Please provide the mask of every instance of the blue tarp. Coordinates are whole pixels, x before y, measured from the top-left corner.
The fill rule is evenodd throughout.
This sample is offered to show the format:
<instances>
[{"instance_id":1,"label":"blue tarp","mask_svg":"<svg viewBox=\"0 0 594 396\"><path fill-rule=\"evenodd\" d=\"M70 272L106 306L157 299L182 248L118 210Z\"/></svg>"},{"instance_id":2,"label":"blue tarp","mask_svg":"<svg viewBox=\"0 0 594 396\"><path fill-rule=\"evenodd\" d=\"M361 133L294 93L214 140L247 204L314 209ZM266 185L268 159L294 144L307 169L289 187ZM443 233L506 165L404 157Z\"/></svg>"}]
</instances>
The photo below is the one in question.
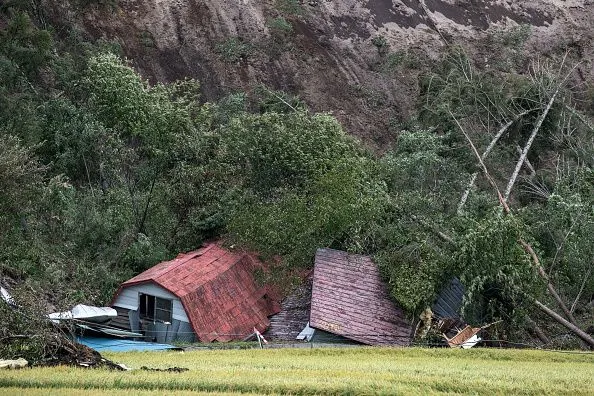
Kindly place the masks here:
<instances>
[{"instance_id":1,"label":"blue tarp","mask_svg":"<svg viewBox=\"0 0 594 396\"><path fill-rule=\"evenodd\" d=\"M77 337L76 341L93 349L99 352L116 352L139 351L169 350L172 349L181 349L172 345L147 342L143 341L137 341L122 339L92 337L82 336L84 337Z\"/></svg>"}]
</instances>

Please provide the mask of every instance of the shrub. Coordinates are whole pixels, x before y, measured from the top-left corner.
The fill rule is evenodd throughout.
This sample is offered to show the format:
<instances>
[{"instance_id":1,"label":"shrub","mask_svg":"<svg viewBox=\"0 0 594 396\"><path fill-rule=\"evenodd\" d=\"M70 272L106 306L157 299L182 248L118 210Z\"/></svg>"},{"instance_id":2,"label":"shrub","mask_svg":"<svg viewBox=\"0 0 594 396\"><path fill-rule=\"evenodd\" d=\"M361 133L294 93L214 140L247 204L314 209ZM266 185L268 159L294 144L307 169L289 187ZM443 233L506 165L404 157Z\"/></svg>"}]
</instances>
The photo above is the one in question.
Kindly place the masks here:
<instances>
[{"instance_id":1,"label":"shrub","mask_svg":"<svg viewBox=\"0 0 594 396\"><path fill-rule=\"evenodd\" d=\"M220 43L216 46L216 50L226 62L233 63L241 61L246 59L252 54L253 50L252 46L250 44L246 43L239 37L231 37L226 40Z\"/></svg>"},{"instance_id":2,"label":"shrub","mask_svg":"<svg viewBox=\"0 0 594 396\"><path fill-rule=\"evenodd\" d=\"M279 17L267 20L267 25L273 35L280 37L285 37L289 35L293 32L293 27L290 22L289 22L283 17Z\"/></svg>"},{"instance_id":3,"label":"shrub","mask_svg":"<svg viewBox=\"0 0 594 396\"><path fill-rule=\"evenodd\" d=\"M381 56L385 55L388 51L389 45L386 38L385 37L380 35L381 36L377 36L372 39L372 44L377 48L378 52Z\"/></svg>"}]
</instances>

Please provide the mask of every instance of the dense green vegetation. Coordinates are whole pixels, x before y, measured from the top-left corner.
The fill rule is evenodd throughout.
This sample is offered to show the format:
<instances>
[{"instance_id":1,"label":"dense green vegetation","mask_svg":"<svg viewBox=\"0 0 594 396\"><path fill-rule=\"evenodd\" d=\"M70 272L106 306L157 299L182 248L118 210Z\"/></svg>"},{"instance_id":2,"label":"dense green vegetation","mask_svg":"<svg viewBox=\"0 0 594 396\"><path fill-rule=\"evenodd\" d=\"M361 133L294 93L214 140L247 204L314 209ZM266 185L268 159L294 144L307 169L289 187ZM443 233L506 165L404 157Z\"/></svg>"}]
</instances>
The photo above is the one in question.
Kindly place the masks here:
<instances>
[{"instance_id":1,"label":"dense green vegetation","mask_svg":"<svg viewBox=\"0 0 594 396\"><path fill-rule=\"evenodd\" d=\"M571 57L532 62L527 70L519 70L529 59L479 69L461 48L449 48L437 63L418 62L420 95L417 118L406 121L392 148L379 156L346 134L330 114L312 114L297 98L262 87L257 96L234 93L213 104L201 102L199 82L191 80L149 86L108 43L88 43L75 38L58 40L51 31L38 28L23 5L0 9L9 26L0 35L0 272L20 282L31 296L45 289L56 306L77 302L106 303L120 281L162 260L199 246L204 240L221 237L235 245L259 251L264 258L281 257L278 272L310 266L317 247L329 247L374 255L391 287L392 295L413 317L429 305L441 287L455 275L466 285L465 316L474 325L503 320L494 330L496 337L523 338L526 325L536 322L553 333L571 326L583 329L592 324L594 281L590 235L594 226L593 129L588 120L590 97L571 88ZM503 58L523 42L525 31L494 40ZM247 57L248 49L237 50L238 41L219 45L222 57ZM533 309L558 308L562 318L551 321ZM294 2L286 1L286 13L297 13ZM27 328L27 323L13 317L16 328ZM527 161L518 161L518 150L527 152Z\"/></svg>"},{"instance_id":2,"label":"dense green vegetation","mask_svg":"<svg viewBox=\"0 0 594 396\"><path fill-rule=\"evenodd\" d=\"M147 391L173 392L194 391L265 394L452 394L557 394L586 395L594 392L594 380L591 375L593 361L591 355L564 354L536 351L507 350L393 349L382 348L332 349L314 349L239 350L225 351L118 353L105 354L111 359L125 364L135 370L128 372L117 372L100 369L90 370L69 367L37 368L4 373L0 379L0 389L20 389L17 393L42 390L54 394L82 394L125 390L130 394ZM153 368L182 367L190 370L182 373L154 372L137 370L144 365Z\"/></svg>"}]
</instances>

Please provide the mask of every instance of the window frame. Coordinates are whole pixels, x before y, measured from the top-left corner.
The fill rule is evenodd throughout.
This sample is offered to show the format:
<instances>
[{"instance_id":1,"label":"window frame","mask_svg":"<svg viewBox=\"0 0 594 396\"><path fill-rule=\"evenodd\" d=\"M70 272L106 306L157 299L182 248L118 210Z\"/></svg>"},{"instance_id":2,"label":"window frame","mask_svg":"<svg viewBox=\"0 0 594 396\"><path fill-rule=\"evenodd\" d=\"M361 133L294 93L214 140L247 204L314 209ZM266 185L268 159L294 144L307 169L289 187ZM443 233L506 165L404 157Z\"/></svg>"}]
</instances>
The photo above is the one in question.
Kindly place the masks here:
<instances>
[{"instance_id":1,"label":"window frame","mask_svg":"<svg viewBox=\"0 0 594 396\"><path fill-rule=\"evenodd\" d=\"M139 305L138 310L140 318L164 323L171 323L173 318L173 300L145 293L139 292ZM167 320L163 319L167 316Z\"/></svg>"}]
</instances>

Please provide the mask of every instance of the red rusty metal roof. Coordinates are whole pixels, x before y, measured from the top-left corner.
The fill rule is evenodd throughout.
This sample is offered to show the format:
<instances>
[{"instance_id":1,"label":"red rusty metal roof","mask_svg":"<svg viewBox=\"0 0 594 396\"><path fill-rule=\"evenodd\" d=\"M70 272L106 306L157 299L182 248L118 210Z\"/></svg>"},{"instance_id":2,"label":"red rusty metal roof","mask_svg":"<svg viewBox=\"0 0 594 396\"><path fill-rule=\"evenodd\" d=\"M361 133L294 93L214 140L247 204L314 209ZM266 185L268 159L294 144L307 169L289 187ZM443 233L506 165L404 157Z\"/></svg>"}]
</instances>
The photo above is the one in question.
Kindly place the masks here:
<instances>
[{"instance_id":1,"label":"red rusty metal roof","mask_svg":"<svg viewBox=\"0 0 594 396\"><path fill-rule=\"evenodd\" d=\"M116 297L123 288L142 283L153 282L169 291L180 299L198 339L203 342L239 340L252 333L254 327L263 333L269 325L268 316L279 312L280 308L276 294L268 286L258 286L253 275L255 269L263 269L262 264L250 254L241 252L232 252L223 248L214 242L198 250L179 255L174 260L163 262L132 278L121 285Z\"/></svg>"},{"instance_id":2,"label":"red rusty metal roof","mask_svg":"<svg viewBox=\"0 0 594 396\"><path fill-rule=\"evenodd\" d=\"M386 284L381 280L379 269L368 256L354 255L331 249L318 249L315 258L310 320L310 326L370 345L409 345L412 331L410 323L406 319L403 311L390 298Z\"/></svg>"}]
</instances>

